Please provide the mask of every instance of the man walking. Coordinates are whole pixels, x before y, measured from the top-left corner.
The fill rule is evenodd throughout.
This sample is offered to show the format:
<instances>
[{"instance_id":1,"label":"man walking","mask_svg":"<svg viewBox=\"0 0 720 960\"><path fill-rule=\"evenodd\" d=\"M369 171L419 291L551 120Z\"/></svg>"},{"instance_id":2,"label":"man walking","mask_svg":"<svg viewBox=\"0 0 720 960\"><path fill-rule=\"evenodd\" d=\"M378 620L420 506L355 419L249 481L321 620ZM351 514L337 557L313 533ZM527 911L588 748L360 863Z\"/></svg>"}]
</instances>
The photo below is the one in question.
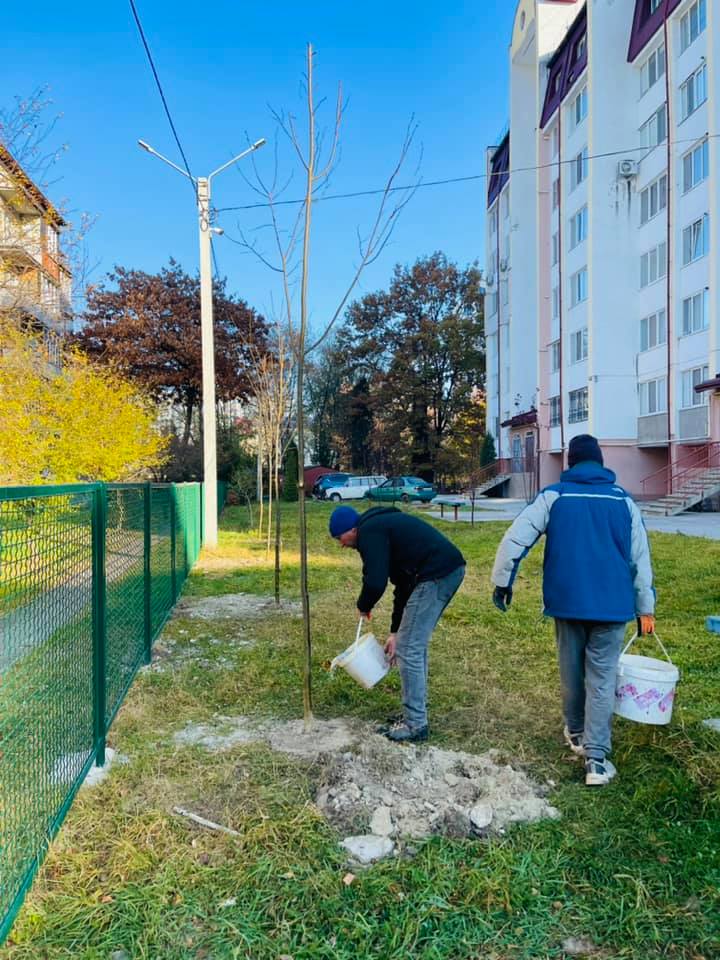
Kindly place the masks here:
<instances>
[{"instance_id":1,"label":"man walking","mask_svg":"<svg viewBox=\"0 0 720 960\"><path fill-rule=\"evenodd\" d=\"M501 540L492 574L494 604L504 613L512 600L513 584L520 562L542 534L546 534L543 583L545 613L555 619L565 724L564 737L572 752L585 757L585 783L589 786L606 785L616 772L609 760L616 671L627 622L637 617L640 634L655 632L655 596L647 534L637 505L623 488L616 485L614 472L604 468L599 442L588 434L572 438L568 452L568 466L559 483L546 488L519 515Z\"/></svg>"},{"instance_id":2,"label":"man walking","mask_svg":"<svg viewBox=\"0 0 720 960\"><path fill-rule=\"evenodd\" d=\"M331 514L329 532L343 547L356 549L363 559L363 583L357 606L359 616L370 619L372 610L383 595L389 579L395 586L391 628L385 647L386 656L393 662L398 662L401 679L404 720L381 730L390 740L397 742L423 741L428 738L427 699L428 650L431 635L440 617L461 584L465 574L465 561L460 551L445 537L428 523L395 508L374 508L360 514L350 506L340 506Z\"/></svg>"}]
</instances>

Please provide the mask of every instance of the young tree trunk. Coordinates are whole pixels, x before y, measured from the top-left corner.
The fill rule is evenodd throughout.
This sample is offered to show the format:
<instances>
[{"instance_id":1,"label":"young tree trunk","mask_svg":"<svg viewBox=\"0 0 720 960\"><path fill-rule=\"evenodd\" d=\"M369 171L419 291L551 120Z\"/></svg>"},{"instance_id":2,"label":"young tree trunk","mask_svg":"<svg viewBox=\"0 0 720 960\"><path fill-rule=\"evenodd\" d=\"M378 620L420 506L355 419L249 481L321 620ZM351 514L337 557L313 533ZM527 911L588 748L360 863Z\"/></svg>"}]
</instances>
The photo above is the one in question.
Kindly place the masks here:
<instances>
[{"instance_id":1,"label":"young tree trunk","mask_svg":"<svg viewBox=\"0 0 720 960\"><path fill-rule=\"evenodd\" d=\"M279 481L281 450L281 424L278 417L276 423L274 440L276 449L275 468L275 517L276 521L275 526L275 571L274 575L275 601L276 605L280 606L280 583L281 561L281 526L280 503L280 492Z\"/></svg>"},{"instance_id":2,"label":"young tree trunk","mask_svg":"<svg viewBox=\"0 0 720 960\"><path fill-rule=\"evenodd\" d=\"M270 557L273 510L273 500L274 492L273 488L274 468L274 461L276 458L277 452L273 450L272 442L268 452L268 501L266 538L266 558Z\"/></svg>"},{"instance_id":3,"label":"young tree trunk","mask_svg":"<svg viewBox=\"0 0 720 960\"><path fill-rule=\"evenodd\" d=\"M264 519L264 481L263 477L264 463L264 456L262 435L259 432L258 437L258 499L259 503L258 518L258 538L262 536L263 523Z\"/></svg>"}]
</instances>

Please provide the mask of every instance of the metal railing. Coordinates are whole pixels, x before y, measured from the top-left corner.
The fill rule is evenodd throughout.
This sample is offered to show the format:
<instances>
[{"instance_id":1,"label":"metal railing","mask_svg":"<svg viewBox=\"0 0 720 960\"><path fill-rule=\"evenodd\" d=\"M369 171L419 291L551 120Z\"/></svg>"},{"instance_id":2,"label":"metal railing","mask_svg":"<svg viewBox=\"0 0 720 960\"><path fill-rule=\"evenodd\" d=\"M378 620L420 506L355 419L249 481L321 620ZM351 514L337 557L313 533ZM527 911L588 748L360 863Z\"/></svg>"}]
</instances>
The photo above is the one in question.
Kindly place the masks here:
<instances>
[{"instance_id":1,"label":"metal railing","mask_svg":"<svg viewBox=\"0 0 720 960\"><path fill-rule=\"evenodd\" d=\"M0 944L5 938L49 846L90 767L105 763L105 737L141 664L150 662L152 646L174 606L183 583L198 556L202 540L203 487L199 484L96 484L0 488ZM219 509L225 503L225 484L218 491Z\"/></svg>"},{"instance_id":2,"label":"metal railing","mask_svg":"<svg viewBox=\"0 0 720 960\"><path fill-rule=\"evenodd\" d=\"M660 490L664 493L655 493L655 497L679 492L687 484L701 477L703 471L712 468L720 468L720 442L713 442L698 446L672 463L650 474L642 480L643 497L649 496L652 491Z\"/></svg>"}]
</instances>

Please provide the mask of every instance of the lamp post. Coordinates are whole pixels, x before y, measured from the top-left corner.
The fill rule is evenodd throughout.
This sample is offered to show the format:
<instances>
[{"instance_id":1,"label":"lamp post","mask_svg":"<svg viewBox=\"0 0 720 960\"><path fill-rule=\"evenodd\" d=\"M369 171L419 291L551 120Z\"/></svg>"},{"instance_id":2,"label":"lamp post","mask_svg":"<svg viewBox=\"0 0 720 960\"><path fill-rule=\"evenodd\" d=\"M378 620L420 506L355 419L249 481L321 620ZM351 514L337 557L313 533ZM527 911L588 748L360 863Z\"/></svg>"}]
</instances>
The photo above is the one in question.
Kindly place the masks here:
<instances>
[{"instance_id":1,"label":"lamp post","mask_svg":"<svg viewBox=\"0 0 720 960\"><path fill-rule=\"evenodd\" d=\"M139 146L152 155L160 159L192 182L196 191L198 211L200 257L201 321L203 441L203 477L205 486L204 507L204 544L213 547L217 545L217 455L214 344L212 282L212 264L211 233L223 231L211 226L210 202L212 181L215 176L265 144L265 139L260 139L205 177L194 178L185 170L158 152L143 140L138 141Z\"/></svg>"}]
</instances>

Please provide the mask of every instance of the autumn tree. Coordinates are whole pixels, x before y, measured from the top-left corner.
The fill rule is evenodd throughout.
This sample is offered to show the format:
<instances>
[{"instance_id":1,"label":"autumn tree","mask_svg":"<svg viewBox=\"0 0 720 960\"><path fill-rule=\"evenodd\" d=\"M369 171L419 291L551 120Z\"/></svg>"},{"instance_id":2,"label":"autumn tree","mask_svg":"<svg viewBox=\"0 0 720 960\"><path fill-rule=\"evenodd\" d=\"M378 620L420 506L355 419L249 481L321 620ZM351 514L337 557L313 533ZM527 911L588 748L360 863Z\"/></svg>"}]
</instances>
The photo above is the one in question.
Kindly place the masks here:
<instances>
[{"instance_id":1,"label":"autumn tree","mask_svg":"<svg viewBox=\"0 0 720 960\"><path fill-rule=\"evenodd\" d=\"M39 337L5 320L0 327L0 484L34 484L47 482L126 481L143 477L163 460L166 443L155 427L156 413L148 397L111 368L98 366L76 351L66 351L59 366Z\"/></svg>"},{"instance_id":2,"label":"autumn tree","mask_svg":"<svg viewBox=\"0 0 720 960\"><path fill-rule=\"evenodd\" d=\"M202 374L199 279L186 273L177 262L171 259L169 264L156 275L117 266L104 283L89 289L83 327L74 339L77 346L90 357L113 366L149 392L157 400L181 410L180 446L186 449L192 440L193 419L202 401ZM250 393L250 375L253 364L253 351L265 349L267 327L262 317L242 300L228 294L225 280L215 280L213 285L216 383L218 401L245 400Z\"/></svg>"}]
</instances>

